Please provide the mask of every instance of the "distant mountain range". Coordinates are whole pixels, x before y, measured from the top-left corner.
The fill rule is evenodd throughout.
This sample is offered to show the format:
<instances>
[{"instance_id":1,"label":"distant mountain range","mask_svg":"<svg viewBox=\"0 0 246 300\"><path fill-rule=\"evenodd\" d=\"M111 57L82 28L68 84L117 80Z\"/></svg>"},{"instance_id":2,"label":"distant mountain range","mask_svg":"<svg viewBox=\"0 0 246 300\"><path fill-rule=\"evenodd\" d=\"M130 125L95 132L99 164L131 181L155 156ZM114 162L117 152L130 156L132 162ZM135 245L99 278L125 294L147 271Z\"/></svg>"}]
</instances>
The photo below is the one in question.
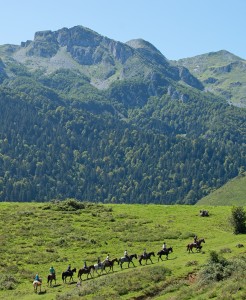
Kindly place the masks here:
<instances>
[{"instance_id":1,"label":"distant mountain range","mask_svg":"<svg viewBox=\"0 0 246 300\"><path fill-rule=\"evenodd\" d=\"M17 45L0 45L0 201L46 201L56 198L74 198L96 202L141 203L183 203L192 204L243 171L246 165L245 152L245 135L246 105L245 90L246 82L245 61L226 51L221 51L176 61L169 61L149 42L139 39L123 43L112 40L82 26L78 26L71 28L63 28L57 31L45 31L36 33L33 41L27 41Z\"/></svg>"}]
</instances>

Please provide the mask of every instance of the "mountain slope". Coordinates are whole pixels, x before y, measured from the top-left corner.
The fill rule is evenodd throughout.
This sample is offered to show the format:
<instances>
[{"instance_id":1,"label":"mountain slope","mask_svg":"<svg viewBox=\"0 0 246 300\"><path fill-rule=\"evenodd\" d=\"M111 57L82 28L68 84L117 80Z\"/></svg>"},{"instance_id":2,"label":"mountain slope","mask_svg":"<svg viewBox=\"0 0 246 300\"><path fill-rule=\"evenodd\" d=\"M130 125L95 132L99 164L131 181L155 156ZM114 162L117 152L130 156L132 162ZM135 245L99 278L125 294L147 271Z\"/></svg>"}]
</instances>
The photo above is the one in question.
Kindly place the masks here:
<instances>
[{"instance_id":1,"label":"mountain slope","mask_svg":"<svg viewBox=\"0 0 246 300\"><path fill-rule=\"evenodd\" d=\"M225 100L203 90L201 82L182 66L174 66L151 44L142 40L133 40L125 44L111 40L81 26L68 29L64 28L55 32L49 31L36 33L34 41L27 41L20 46L12 45L4 45L0 47L1 60L0 67L1 80L0 87L0 201L45 201L57 198L61 199L70 198L100 202L133 203L182 203L193 204L213 190L237 175L246 164L245 151L245 126L246 114L245 109L228 105Z\"/></svg>"},{"instance_id":2,"label":"mountain slope","mask_svg":"<svg viewBox=\"0 0 246 300\"><path fill-rule=\"evenodd\" d=\"M176 61L177 65L181 65L189 69L189 71L201 81L206 88L206 90L212 92L216 94L224 97L230 103L234 105L242 107L246 107L246 61L234 55L227 51L222 50L224 51L212 52L194 57L183 59Z\"/></svg>"},{"instance_id":3,"label":"mountain slope","mask_svg":"<svg viewBox=\"0 0 246 300\"><path fill-rule=\"evenodd\" d=\"M246 204L246 178L245 174L244 174L233 179L215 191L211 193L207 196L203 198L196 203L198 205L208 205L219 206L223 205L240 206L245 206Z\"/></svg>"}]
</instances>

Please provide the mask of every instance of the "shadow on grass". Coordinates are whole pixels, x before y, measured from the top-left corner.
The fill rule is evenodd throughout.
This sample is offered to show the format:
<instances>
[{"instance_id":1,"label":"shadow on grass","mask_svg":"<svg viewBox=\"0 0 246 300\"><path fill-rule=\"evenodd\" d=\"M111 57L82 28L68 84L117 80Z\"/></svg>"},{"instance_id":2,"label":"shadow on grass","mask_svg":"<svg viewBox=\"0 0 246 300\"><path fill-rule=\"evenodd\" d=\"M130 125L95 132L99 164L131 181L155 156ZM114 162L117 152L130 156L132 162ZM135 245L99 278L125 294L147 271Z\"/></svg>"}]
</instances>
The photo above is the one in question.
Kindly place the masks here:
<instances>
[{"instance_id":1,"label":"shadow on grass","mask_svg":"<svg viewBox=\"0 0 246 300\"><path fill-rule=\"evenodd\" d=\"M61 284L55 284L48 287L55 288L61 286Z\"/></svg>"},{"instance_id":2,"label":"shadow on grass","mask_svg":"<svg viewBox=\"0 0 246 300\"><path fill-rule=\"evenodd\" d=\"M37 295L41 295L46 294L46 290L38 292L37 291Z\"/></svg>"}]
</instances>

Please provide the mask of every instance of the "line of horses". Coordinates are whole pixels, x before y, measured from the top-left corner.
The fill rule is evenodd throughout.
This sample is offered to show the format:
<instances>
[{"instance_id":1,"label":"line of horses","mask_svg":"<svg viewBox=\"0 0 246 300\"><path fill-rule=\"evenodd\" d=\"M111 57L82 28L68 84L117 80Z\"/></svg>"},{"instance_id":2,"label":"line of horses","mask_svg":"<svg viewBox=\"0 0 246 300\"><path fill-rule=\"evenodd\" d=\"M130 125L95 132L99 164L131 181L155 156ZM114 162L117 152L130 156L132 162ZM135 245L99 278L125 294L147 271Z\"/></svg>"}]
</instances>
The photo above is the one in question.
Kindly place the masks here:
<instances>
[{"instance_id":1,"label":"line of horses","mask_svg":"<svg viewBox=\"0 0 246 300\"><path fill-rule=\"evenodd\" d=\"M89 277L93 278L95 271L98 275L102 275L104 271L106 274L111 271L114 272L114 264L117 262L120 266L122 270L122 264L127 263L129 268L131 263L135 267L133 259L138 259L140 266L144 260L146 265L149 261L153 264L152 257L156 257L154 252L150 252L148 253L139 255L135 254L132 254L127 257L126 256L119 258L115 258L111 260L106 260L100 263L95 264L91 265L86 268L82 268L78 270L78 277L81 282L83 274L87 275L87 280ZM196 241L196 243L192 242L187 245L187 251L193 252L194 247L198 253L202 248L202 243L205 243L205 239L203 238ZM77 271L75 267L73 270L62 272L62 280L65 284L68 277L69 281L73 281L73 276ZM173 247L169 247L169 248L161 250L157 252L158 260L163 260L162 256L165 256L168 260L168 255L173 252ZM53 280L56 285L56 278L55 274L50 274L47 278L48 285L52 286ZM40 284L33 282L34 289L36 292L39 285L41 291L41 282ZM100 271L100 273L97 272Z\"/></svg>"}]
</instances>

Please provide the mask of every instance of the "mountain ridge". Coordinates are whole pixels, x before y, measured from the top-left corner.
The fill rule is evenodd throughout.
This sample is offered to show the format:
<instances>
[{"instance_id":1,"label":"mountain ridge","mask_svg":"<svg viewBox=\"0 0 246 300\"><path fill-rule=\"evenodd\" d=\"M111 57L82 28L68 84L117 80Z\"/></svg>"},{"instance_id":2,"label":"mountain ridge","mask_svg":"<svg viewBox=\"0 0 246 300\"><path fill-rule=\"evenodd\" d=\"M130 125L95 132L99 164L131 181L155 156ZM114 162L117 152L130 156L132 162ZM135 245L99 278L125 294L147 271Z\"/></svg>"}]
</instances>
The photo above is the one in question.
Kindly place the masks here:
<instances>
[{"instance_id":1,"label":"mountain ridge","mask_svg":"<svg viewBox=\"0 0 246 300\"><path fill-rule=\"evenodd\" d=\"M50 31L38 32L33 41L28 41L19 46L9 45L0 46L0 201L48 201L52 199L73 198L98 202L127 203L161 203L170 204L177 203L194 204L201 198L237 175L246 164L245 153L245 109L230 105L223 95L218 96L205 89L206 83L197 78L184 66L169 61L150 43L140 39L129 41L129 45L109 39L81 26L76 26L70 29L64 28L54 32Z\"/></svg>"}]
</instances>

